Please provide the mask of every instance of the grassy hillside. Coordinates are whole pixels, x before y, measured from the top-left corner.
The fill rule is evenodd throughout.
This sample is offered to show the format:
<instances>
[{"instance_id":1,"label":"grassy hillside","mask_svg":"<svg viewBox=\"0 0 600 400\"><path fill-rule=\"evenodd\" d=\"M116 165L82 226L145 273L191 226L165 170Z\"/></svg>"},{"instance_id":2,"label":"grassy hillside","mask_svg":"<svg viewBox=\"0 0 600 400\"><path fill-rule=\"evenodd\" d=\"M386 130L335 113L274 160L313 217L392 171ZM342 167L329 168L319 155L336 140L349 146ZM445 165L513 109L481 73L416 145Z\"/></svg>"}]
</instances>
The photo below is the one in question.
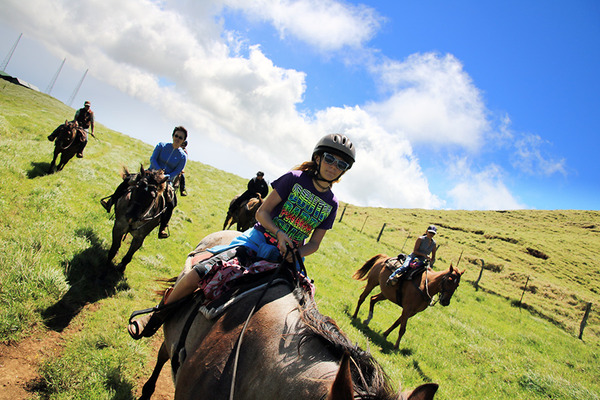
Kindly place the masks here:
<instances>
[{"instance_id":1,"label":"grassy hillside","mask_svg":"<svg viewBox=\"0 0 600 400\"><path fill-rule=\"evenodd\" d=\"M326 237L320 251L306 260L309 273L315 280L320 311L334 318L351 339L374 354L394 383L410 388L428 380L441 384L437 399L600 399L600 322L599 267L595 255L600 245L600 211L533 211L487 212L441 211L365 208L348 205L341 220ZM60 123L73 116L74 110L46 95L0 80L0 163L3 175L0 184L0 341L18 343L31 336L42 337L49 331L63 332L64 342L59 354L43 357L40 369L41 380L31 390L31 398L69 399L73 398L134 399L141 379L150 375L154 341L131 341L124 328L130 311L154 304L155 279L177 275L187 254L203 236L221 228L228 200L245 187L245 179L197 162L190 162L186 168L189 197L181 198L171 222L171 238L159 241L153 231L122 276L106 272L106 259L112 222L97 201L115 189L122 166L138 170L140 163L147 164L153 147L102 126L102 115L98 115L97 140L91 139L83 159L74 159L60 173L45 175L54 147L45 137ZM381 335L399 315L401 309L388 302L379 304L369 328L350 318L364 283L352 280L352 273L374 254L410 251L415 239L432 222L440 227L436 240L441 244L435 269L442 269L461 258L460 267L468 269L449 307L434 306L412 318L398 352L392 350L397 330L385 342ZM593 307L582 341L578 339L580 324L587 302ZM472 285L479 275L483 259L484 267L478 290ZM366 303L358 316L363 320L368 312Z\"/></svg>"}]
</instances>

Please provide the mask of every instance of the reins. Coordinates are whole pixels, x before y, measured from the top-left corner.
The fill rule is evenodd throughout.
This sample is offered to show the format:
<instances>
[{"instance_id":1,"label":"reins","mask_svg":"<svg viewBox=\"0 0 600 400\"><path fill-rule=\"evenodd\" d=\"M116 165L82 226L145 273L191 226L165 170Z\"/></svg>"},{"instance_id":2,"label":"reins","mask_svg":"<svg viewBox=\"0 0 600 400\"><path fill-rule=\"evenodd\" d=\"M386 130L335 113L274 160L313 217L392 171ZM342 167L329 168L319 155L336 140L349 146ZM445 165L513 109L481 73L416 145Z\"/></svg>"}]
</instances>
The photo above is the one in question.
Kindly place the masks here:
<instances>
[{"instance_id":1,"label":"reins","mask_svg":"<svg viewBox=\"0 0 600 400\"><path fill-rule=\"evenodd\" d=\"M62 140L61 139L60 149L63 151L68 149L75 143L77 136L77 130L67 146L63 146L62 144ZM67 134L70 130L68 127L64 130Z\"/></svg>"},{"instance_id":2,"label":"reins","mask_svg":"<svg viewBox=\"0 0 600 400\"><path fill-rule=\"evenodd\" d=\"M303 262L296 248L292 248L287 244L287 249L282 261L277 268L266 285L257 301L252 308L242 328L236 346L236 350L233 367L232 379L229 399L233 400L234 396L234 391L238 366L239 356L244 335L251 318L253 316L256 309L259 305L267 291L271 286L276 276L279 275L284 264L287 264L286 260L288 255L292 254L292 265L300 264L301 270L306 276L306 270Z\"/></svg>"},{"instance_id":3,"label":"reins","mask_svg":"<svg viewBox=\"0 0 600 400\"><path fill-rule=\"evenodd\" d=\"M161 215L167 210L166 204L166 200L164 200L163 194L155 196L157 197L152 201L148 207L141 216L136 222L142 222L142 224L134 228L130 223L130 231L134 231L138 230L142 228L147 224ZM163 199L163 204L162 208L158 212L154 214L150 214L153 209L154 209L157 202L162 201L159 199ZM140 204L139 202L131 200L135 204Z\"/></svg>"}]
</instances>

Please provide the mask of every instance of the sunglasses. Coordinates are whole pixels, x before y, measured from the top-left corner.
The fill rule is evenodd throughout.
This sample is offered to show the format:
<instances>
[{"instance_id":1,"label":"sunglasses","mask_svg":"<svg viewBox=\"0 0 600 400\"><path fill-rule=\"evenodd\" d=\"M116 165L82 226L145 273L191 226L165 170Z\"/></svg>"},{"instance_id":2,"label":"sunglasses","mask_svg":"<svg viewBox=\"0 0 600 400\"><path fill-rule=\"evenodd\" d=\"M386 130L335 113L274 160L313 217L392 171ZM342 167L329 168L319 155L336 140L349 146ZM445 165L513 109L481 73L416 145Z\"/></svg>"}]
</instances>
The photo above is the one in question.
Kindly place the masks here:
<instances>
[{"instance_id":1,"label":"sunglasses","mask_svg":"<svg viewBox=\"0 0 600 400\"><path fill-rule=\"evenodd\" d=\"M173 135L173 137L178 139L180 140L184 140L185 138L179 135Z\"/></svg>"},{"instance_id":2,"label":"sunglasses","mask_svg":"<svg viewBox=\"0 0 600 400\"><path fill-rule=\"evenodd\" d=\"M339 160L335 158L336 157L328 153L323 153L323 159L326 163L331 165L332 164L336 163L337 168L342 171L346 171L350 168L350 164L342 160Z\"/></svg>"}]
</instances>

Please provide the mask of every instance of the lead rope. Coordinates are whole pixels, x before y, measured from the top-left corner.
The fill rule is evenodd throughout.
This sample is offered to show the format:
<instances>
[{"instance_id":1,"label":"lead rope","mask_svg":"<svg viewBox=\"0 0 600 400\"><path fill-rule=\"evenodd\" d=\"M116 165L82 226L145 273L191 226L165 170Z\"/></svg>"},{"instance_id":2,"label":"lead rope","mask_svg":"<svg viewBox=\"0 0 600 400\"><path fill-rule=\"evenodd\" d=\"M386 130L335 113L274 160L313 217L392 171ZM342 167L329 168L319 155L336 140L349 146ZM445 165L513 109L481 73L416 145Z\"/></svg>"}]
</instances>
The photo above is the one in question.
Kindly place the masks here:
<instances>
[{"instance_id":1,"label":"lead rope","mask_svg":"<svg viewBox=\"0 0 600 400\"><path fill-rule=\"evenodd\" d=\"M265 294L270 287L274 280L274 279L279 273L288 255L291 253L295 262L297 256L298 258L297 249L295 252L288 246L283 260L276 269L269 281L262 292L258 300L254 305L251 310L248 316L240 333L237 345L234 361L233 369L232 380L229 399L233 400L234 396L234 389L235 385L240 351L243 338L247 327L251 318L255 311L255 310L262 300ZM304 270L304 266L300 258L301 265Z\"/></svg>"}]
</instances>

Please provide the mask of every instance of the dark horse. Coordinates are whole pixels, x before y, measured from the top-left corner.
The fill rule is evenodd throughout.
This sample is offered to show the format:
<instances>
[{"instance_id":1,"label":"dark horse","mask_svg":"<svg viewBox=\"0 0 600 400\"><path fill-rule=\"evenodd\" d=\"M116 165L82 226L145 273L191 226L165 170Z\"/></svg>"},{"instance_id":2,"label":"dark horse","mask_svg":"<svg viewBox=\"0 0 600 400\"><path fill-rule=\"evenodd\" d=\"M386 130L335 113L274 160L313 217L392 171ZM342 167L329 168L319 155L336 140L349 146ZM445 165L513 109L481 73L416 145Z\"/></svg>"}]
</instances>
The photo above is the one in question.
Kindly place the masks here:
<instances>
[{"instance_id":1,"label":"dark horse","mask_svg":"<svg viewBox=\"0 0 600 400\"><path fill-rule=\"evenodd\" d=\"M124 180L129 180L129 187L126 193L116 201L115 210L115 221L112 232L112 244L108 254L108 262L112 261L116 255L126 235L130 233L132 237L129 249L117 267L120 272L124 271L127 265L131 260L133 255L142 245L146 236L160 223L160 216L165 211L166 203L163 194L166 188L166 182L168 178L164 176L163 170L145 170L142 165L138 174L130 174L125 168L122 175Z\"/></svg>"},{"instance_id":2,"label":"dark horse","mask_svg":"<svg viewBox=\"0 0 600 400\"><path fill-rule=\"evenodd\" d=\"M237 230L242 232L253 226L256 222L255 214L263 201L262 197L259 194L258 197L254 197L241 203L239 207L231 212L228 211L226 218L224 222L223 229L228 229L235 223L237 223ZM230 205L240 196L238 195L231 200Z\"/></svg>"},{"instance_id":3,"label":"dark horse","mask_svg":"<svg viewBox=\"0 0 600 400\"><path fill-rule=\"evenodd\" d=\"M435 272L429 269L425 270L421 276L408 281L400 281L397 286L387 286L386 281L393 271L386 268L384 264L390 257L384 254L378 254L370 259L358 270L354 273L353 278L358 280L367 279L367 283L359 298L353 318L357 318L360 306L375 287L380 285L381 293L371 297L368 317L363 323L367 325L372 320L375 303L387 299L402 307L402 313L393 325L383 333L385 339L400 324L399 336L393 348L398 349L400 341L405 332L408 319L418 313L424 310L431 304L433 296L439 293L439 301L442 306L449 306L452 295L459 285L462 273L451 265L447 270Z\"/></svg>"},{"instance_id":4,"label":"dark horse","mask_svg":"<svg viewBox=\"0 0 600 400\"><path fill-rule=\"evenodd\" d=\"M220 315L208 320L202 314L187 318L198 311L189 304L172 315L164 325L164 338L152 376L144 386L141 399L150 399L162 366L171 358L171 367L178 365L173 356L181 354L176 345L185 342L186 358L179 357L179 367L173 370L176 400L206 399L217 400L233 399L240 400L278 400L291 398L301 400L399 399L423 400L432 399L439 385L432 383L424 384L414 390L400 394L392 390L385 373L370 354L353 345L332 319L319 313L313 300L301 288L294 289L285 283L271 285L266 292L261 289L244 297ZM218 244L228 243L238 234L234 231L221 231L207 236L189 256L183 272L189 271L197 258L206 258L203 250ZM186 339L181 334L186 323L190 329ZM251 309L256 306L256 310L249 319ZM262 301L257 304L262 294Z\"/></svg>"},{"instance_id":5,"label":"dark horse","mask_svg":"<svg viewBox=\"0 0 600 400\"><path fill-rule=\"evenodd\" d=\"M65 121L65 123L58 126L55 130L52 135L56 135L54 153L48 172L52 173L56 171L61 171L68 162L77 152L79 148L82 135L79 129L78 123L75 121ZM56 166L56 161L60 153L60 162Z\"/></svg>"}]
</instances>

